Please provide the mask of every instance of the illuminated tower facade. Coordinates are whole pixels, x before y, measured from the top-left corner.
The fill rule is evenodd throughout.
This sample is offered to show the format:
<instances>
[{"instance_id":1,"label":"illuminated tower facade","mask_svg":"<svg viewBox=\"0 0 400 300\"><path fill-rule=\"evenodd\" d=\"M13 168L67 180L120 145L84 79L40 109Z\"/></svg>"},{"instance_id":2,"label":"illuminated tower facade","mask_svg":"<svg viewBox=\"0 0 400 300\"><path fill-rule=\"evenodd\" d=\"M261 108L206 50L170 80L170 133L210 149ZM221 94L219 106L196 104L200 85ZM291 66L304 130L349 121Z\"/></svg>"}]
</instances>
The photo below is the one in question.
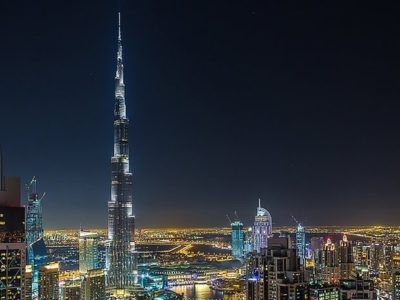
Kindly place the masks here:
<instances>
[{"instance_id":1,"label":"illuminated tower facade","mask_svg":"<svg viewBox=\"0 0 400 300\"><path fill-rule=\"evenodd\" d=\"M42 212L42 206L41 202L44 195L40 197L36 190L37 182L34 176L29 185L28 202L26 210L26 237L28 253L27 258L27 262L31 267L32 273L32 298L36 300L38 296L39 274L40 267L47 262L47 251L43 237L44 229L43 231Z\"/></svg>"},{"instance_id":2,"label":"illuminated tower facade","mask_svg":"<svg viewBox=\"0 0 400 300\"><path fill-rule=\"evenodd\" d=\"M35 176L29 185L28 202L27 208L26 225L27 230L26 235L27 243L28 247L34 243L41 238L43 238L43 234L44 230L43 231L42 212L42 205L41 203L42 197L39 197L36 187L37 183ZM30 250L28 253L29 260L33 259L33 255Z\"/></svg>"},{"instance_id":3,"label":"illuminated tower facade","mask_svg":"<svg viewBox=\"0 0 400 300\"><path fill-rule=\"evenodd\" d=\"M299 257L301 266L302 265L304 265L305 261L305 231L304 226L302 226L299 222L297 227L296 234L296 240L297 256Z\"/></svg>"},{"instance_id":4,"label":"illuminated tower facade","mask_svg":"<svg viewBox=\"0 0 400 300\"><path fill-rule=\"evenodd\" d=\"M239 259L239 260L243 258L244 243L243 228L243 223L238 220L235 221L231 223L232 235L232 255L235 259Z\"/></svg>"},{"instance_id":5,"label":"illuminated tower facade","mask_svg":"<svg viewBox=\"0 0 400 300\"><path fill-rule=\"evenodd\" d=\"M98 268L99 260L98 261L99 256L98 249L99 235L94 232L90 232L81 230L79 237L79 270L81 274L85 274L90 270Z\"/></svg>"},{"instance_id":6,"label":"illuminated tower facade","mask_svg":"<svg viewBox=\"0 0 400 300\"><path fill-rule=\"evenodd\" d=\"M134 287L136 279L136 273L134 237L134 219L132 202L132 176L129 165L129 154L128 133L129 121L126 115L125 94L122 45L121 39L120 14L119 15L117 66L115 81L115 90L114 129L114 154L111 160L111 198L108 204L108 238L106 267L107 271L107 289L113 294L126 295L130 289ZM124 298L125 296L118 296L118 298Z\"/></svg>"},{"instance_id":7,"label":"illuminated tower facade","mask_svg":"<svg viewBox=\"0 0 400 300\"><path fill-rule=\"evenodd\" d=\"M270 213L265 209L261 207L261 201L259 198L259 205L257 209L257 214L255 217L255 219L252 232L253 232L252 237L252 250L259 253L262 248L267 248L268 244L268 238L272 236L272 219Z\"/></svg>"}]
</instances>

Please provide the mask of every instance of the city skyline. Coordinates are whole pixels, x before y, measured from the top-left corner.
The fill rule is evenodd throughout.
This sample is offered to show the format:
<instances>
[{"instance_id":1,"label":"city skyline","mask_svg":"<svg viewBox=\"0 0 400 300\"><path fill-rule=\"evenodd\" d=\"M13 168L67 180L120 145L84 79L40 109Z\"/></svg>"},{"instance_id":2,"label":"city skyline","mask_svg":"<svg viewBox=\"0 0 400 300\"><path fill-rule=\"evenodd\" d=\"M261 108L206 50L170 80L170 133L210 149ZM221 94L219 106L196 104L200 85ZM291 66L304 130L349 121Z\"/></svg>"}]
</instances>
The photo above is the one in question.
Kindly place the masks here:
<instances>
[{"instance_id":1,"label":"city skyline","mask_svg":"<svg viewBox=\"0 0 400 300\"><path fill-rule=\"evenodd\" d=\"M128 118L134 121L129 137L134 152L130 155L133 172L135 207L138 227L213 226L230 226L224 216L236 210L245 226L250 225L260 197L262 206L272 214L277 225L293 224L292 214L304 225L340 225L397 224L400 158L396 155L400 149L397 135L400 125L397 119L400 107L395 101L398 97L399 44L394 38L400 26L389 10L374 12L375 6L365 3L362 10L355 12L358 6L352 3L343 13L339 4L320 4L317 9L310 7L234 3L229 7L214 3L172 5L148 3L123 3L122 9L125 45ZM30 4L18 10L10 3L1 11L5 44L13 46L1 48L4 69L0 78L3 98L0 114L1 141L5 160L5 174L21 175L25 184L35 175L40 183L39 190L48 192L43 204L44 228L106 227L112 135L113 84L117 7L103 1L92 10L90 4L52 4L46 1L41 4ZM22 191L22 199L26 199L26 191ZM289 10L289 17L281 13Z\"/></svg>"}]
</instances>

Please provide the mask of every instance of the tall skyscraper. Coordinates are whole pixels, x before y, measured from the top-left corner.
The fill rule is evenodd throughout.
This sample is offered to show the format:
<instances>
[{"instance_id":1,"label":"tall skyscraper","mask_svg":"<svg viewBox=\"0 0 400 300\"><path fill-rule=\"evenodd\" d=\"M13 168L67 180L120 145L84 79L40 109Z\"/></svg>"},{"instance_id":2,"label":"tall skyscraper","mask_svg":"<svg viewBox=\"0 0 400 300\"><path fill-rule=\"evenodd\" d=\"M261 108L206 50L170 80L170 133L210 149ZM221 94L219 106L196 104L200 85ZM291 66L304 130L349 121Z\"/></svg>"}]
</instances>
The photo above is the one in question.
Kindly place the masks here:
<instances>
[{"instance_id":1,"label":"tall skyscraper","mask_svg":"<svg viewBox=\"0 0 400 300\"><path fill-rule=\"evenodd\" d=\"M47 250L43 238L44 229L43 231L42 212L42 206L41 202L44 195L40 197L36 190L37 182L35 176L31 181L28 187L29 188L27 209L26 214L26 235L28 254L28 264L30 264L32 268L32 298L37 300L39 279L39 271L41 266L47 262Z\"/></svg>"},{"instance_id":2,"label":"tall skyscraper","mask_svg":"<svg viewBox=\"0 0 400 300\"><path fill-rule=\"evenodd\" d=\"M296 242L297 254L300 260L300 264L304 266L305 264L305 231L304 226L301 225L301 223L298 223L297 229L296 232Z\"/></svg>"},{"instance_id":3,"label":"tall skyscraper","mask_svg":"<svg viewBox=\"0 0 400 300\"><path fill-rule=\"evenodd\" d=\"M117 67L115 79L115 99L114 122L114 154L111 160L111 198L108 204L108 235L107 258L107 288L111 298L128 298L131 290L135 286L137 271L136 272L134 236L134 222L132 194L132 173L130 173L129 160L129 154L128 133L129 121L126 114L125 95L125 89L123 67L123 60L120 19L119 13L118 40Z\"/></svg>"},{"instance_id":4,"label":"tall skyscraper","mask_svg":"<svg viewBox=\"0 0 400 300\"><path fill-rule=\"evenodd\" d=\"M323 284L337 284L340 276L338 260L336 247L334 243L328 238L323 248L317 251L316 264L317 277L319 282Z\"/></svg>"},{"instance_id":5,"label":"tall skyscraper","mask_svg":"<svg viewBox=\"0 0 400 300\"><path fill-rule=\"evenodd\" d=\"M265 209L261 207L261 201L259 198L259 205L257 209L257 214L255 217L252 233L253 241L252 250L260 254L260 249L267 248L268 244L267 239L272 236L272 219L270 213Z\"/></svg>"},{"instance_id":6,"label":"tall skyscraper","mask_svg":"<svg viewBox=\"0 0 400 300\"><path fill-rule=\"evenodd\" d=\"M81 230L79 236L79 270L81 274L85 274L88 270L97 269L99 266L99 257L98 248L99 236L97 233L85 231Z\"/></svg>"},{"instance_id":7,"label":"tall skyscraper","mask_svg":"<svg viewBox=\"0 0 400 300\"><path fill-rule=\"evenodd\" d=\"M354 271L354 267L353 250L351 241L348 240L346 235L344 233L343 238L343 239L339 241L338 254L338 261L340 269L340 279L350 279L352 274Z\"/></svg>"},{"instance_id":8,"label":"tall skyscraper","mask_svg":"<svg viewBox=\"0 0 400 300\"><path fill-rule=\"evenodd\" d=\"M26 216L26 235L27 243L28 247L41 238L43 238L43 234L44 230L43 231L42 212L42 207L41 203L42 197L39 197L36 186L37 186L37 181L34 176L29 185L28 202ZM28 249L28 259L31 260L33 259L33 253Z\"/></svg>"},{"instance_id":9,"label":"tall skyscraper","mask_svg":"<svg viewBox=\"0 0 400 300\"><path fill-rule=\"evenodd\" d=\"M232 256L237 259L239 259L239 260L243 258L244 242L243 229L243 223L238 220L235 221L231 223L232 235Z\"/></svg>"},{"instance_id":10,"label":"tall skyscraper","mask_svg":"<svg viewBox=\"0 0 400 300\"><path fill-rule=\"evenodd\" d=\"M247 300L262 300L266 299L271 300L285 299L302 300L307 299L307 285L304 279L304 274L298 262L295 249L291 247L290 237L279 237L277 238L270 238L268 244L268 248L262 248L260 253L253 253L254 257L250 260L250 264L247 268L253 271L248 275L247 290Z\"/></svg>"},{"instance_id":11,"label":"tall skyscraper","mask_svg":"<svg viewBox=\"0 0 400 300\"><path fill-rule=\"evenodd\" d=\"M48 263L41 266L39 274L39 300L52 300L59 299L59 263Z\"/></svg>"},{"instance_id":12,"label":"tall skyscraper","mask_svg":"<svg viewBox=\"0 0 400 300\"><path fill-rule=\"evenodd\" d=\"M0 299L26 299L25 290L26 254L25 231L25 208L21 207L20 198L20 179L17 177L4 176L3 169L3 160L1 148L0 149Z\"/></svg>"}]
</instances>

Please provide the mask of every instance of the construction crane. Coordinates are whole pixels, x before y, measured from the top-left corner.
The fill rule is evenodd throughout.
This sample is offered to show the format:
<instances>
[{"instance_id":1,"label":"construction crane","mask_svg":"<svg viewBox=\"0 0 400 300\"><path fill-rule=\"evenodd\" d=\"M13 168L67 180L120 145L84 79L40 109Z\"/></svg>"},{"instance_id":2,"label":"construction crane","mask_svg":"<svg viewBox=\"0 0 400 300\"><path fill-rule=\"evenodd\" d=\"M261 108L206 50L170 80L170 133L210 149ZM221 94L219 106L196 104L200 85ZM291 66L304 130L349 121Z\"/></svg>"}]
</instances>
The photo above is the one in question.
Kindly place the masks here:
<instances>
[{"instance_id":1,"label":"construction crane","mask_svg":"<svg viewBox=\"0 0 400 300\"><path fill-rule=\"evenodd\" d=\"M297 225L301 224L299 223L301 222L297 222L299 221L292 215L291 216L293 220L294 220Z\"/></svg>"},{"instance_id":2,"label":"construction crane","mask_svg":"<svg viewBox=\"0 0 400 300\"><path fill-rule=\"evenodd\" d=\"M33 177L30 182L30 183L25 185L27 190L28 190L30 194L37 194L37 183L36 176L33 176ZM41 197L36 198L39 200L41 200L46 196L46 192L44 192Z\"/></svg>"},{"instance_id":3,"label":"construction crane","mask_svg":"<svg viewBox=\"0 0 400 300\"><path fill-rule=\"evenodd\" d=\"M226 216L229 222L229 224L232 224L232 220L230 218L228 214L226 214Z\"/></svg>"}]
</instances>

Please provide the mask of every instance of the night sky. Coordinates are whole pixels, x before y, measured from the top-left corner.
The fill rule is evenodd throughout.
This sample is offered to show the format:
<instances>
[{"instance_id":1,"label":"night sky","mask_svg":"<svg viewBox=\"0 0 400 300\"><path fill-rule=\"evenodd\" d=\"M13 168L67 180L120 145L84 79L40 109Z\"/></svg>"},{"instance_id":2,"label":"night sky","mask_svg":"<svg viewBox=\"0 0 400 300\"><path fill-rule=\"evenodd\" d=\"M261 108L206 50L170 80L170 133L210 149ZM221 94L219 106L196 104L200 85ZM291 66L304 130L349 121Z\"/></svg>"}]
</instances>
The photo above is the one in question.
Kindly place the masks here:
<instances>
[{"instance_id":1,"label":"night sky","mask_svg":"<svg viewBox=\"0 0 400 300\"><path fill-rule=\"evenodd\" d=\"M20 175L25 183L35 174L39 190L48 192L44 202L45 228L105 227L107 206L110 192L110 159L113 148L112 128L117 37L117 11L121 8L127 107L130 120L131 166L134 176L134 203L138 227L199 226L216 226L229 225L225 215L237 213L247 225L252 221L260 197L264 207L270 211L275 225L293 225L292 214L307 225L400 224L400 9L392 2L364 1L127 1L119 4L115 1L0 1L0 141L4 149L7 175Z\"/></svg>"}]
</instances>

